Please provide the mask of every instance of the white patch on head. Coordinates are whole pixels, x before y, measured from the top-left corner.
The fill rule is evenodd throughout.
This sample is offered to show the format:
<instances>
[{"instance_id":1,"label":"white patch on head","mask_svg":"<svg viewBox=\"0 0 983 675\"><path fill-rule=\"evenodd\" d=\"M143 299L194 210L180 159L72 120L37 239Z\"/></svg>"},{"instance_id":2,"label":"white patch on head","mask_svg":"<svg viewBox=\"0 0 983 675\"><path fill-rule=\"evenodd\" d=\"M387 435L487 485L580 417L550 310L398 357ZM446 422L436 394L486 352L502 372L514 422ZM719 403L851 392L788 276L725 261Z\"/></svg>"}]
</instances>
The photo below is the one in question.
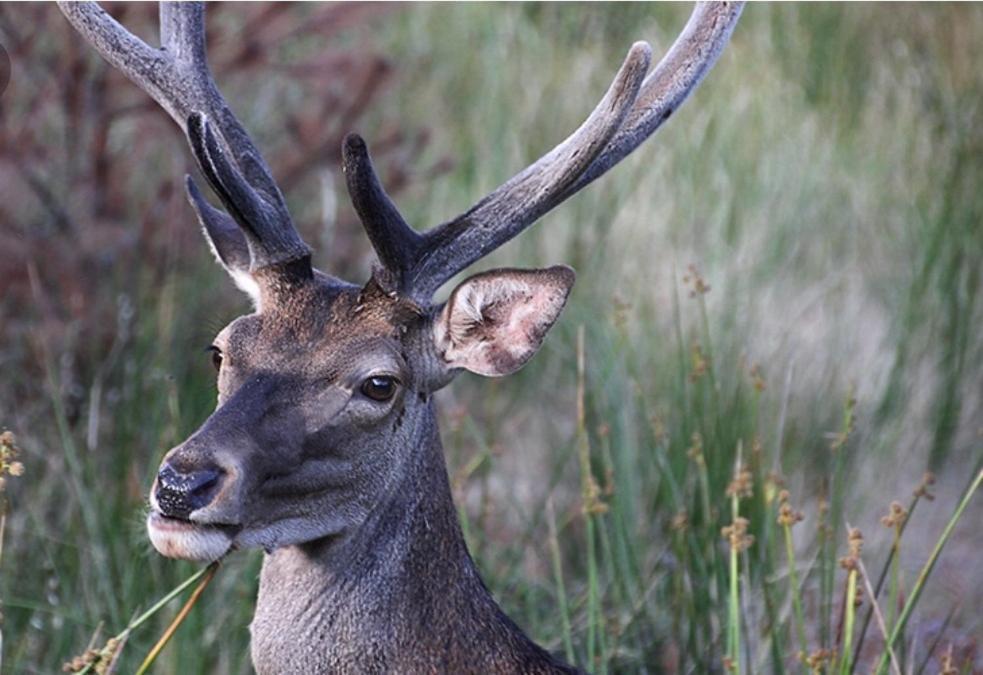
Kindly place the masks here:
<instances>
[{"instance_id":1,"label":"white patch on head","mask_svg":"<svg viewBox=\"0 0 983 675\"><path fill-rule=\"evenodd\" d=\"M228 269L229 273L237 287L248 295L249 295L254 305L256 313L261 311L261 295L259 285L250 273L244 270L232 269Z\"/></svg>"},{"instance_id":2,"label":"white patch on head","mask_svg":"<svg viewBox=\"0 0 983 675\"><path fill-rule=\"evenodd\" d=\"M216 260L229 274L238 288L249 296L253 303L256 312L260 312L261 296L259 286L248 270L227 265L220 254L211 236L206 229L203 228L205 239L211 252Z\"/></svg>"},{"instance_id":3,"label":"white patch on head","mask_svg":"<svg viewBox=\"0 0 983 675\"><path fill-rule=\"evenodd\" d=\"M505 375L515 371L525 363L540 346L545 335L562 310L574 280L574 273L568 268L560 266L542 270L495 270L471 277L456 288L434 326L434 339L438 350L449 366L491 376Z\"/></svg>"}]
</instances>

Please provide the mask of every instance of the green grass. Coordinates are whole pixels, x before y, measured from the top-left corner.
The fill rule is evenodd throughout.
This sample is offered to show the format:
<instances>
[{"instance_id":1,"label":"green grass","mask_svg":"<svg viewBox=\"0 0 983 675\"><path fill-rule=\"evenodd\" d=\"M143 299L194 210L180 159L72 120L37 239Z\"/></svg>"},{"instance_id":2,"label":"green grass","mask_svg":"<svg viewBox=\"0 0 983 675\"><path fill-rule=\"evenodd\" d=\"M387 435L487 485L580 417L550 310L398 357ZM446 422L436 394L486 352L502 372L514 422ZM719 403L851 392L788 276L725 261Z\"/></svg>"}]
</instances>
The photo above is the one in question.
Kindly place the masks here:
<instances>
[{"instance_id":1,"label":"green grass","mask_svg":"<svg viewBox=\"0 0 983 675\"><path fill-rule=\"evenodd\" d=\"M842 635L847 574L836 562L847 550L846 521L865 532L865 568L890 579L879 599L890 629L904 628L910 594L919 571L981 461L982 378L983 160L983 8L976 6L748 6L730 46L697 94L635 156L480 266L569 264L579 271L572 301L538 357L516 376L498 382L463 376L439 396L445 445L468 540L496 597L521 626L549 648L596 672L715 672L728 654L743 672L804 673L796 655L865 644L856 673L882 654L877 621L858 608L851 641ZM100 644L196 569L155 555L142 530L144 496L163 452L191 433L215 405L212 372L200 350L224 323L248 307L202 247L161 280L131 267L104 281L103 293L120 301L118 345L46 345L40 307L23 345L0 343L0 424L17 432L26 474L7 481L9 512L0 571L3 672L51 672L84 648L101 625ZM416 5L377 20L365 36L393 57L397 82L378 103L414 128L429 124L434 140L416 160L421 170L448 153L457 160L449 175L413 182L397 199L410 223L425 228L460 212L573 130L601 95L632 40L649 39L660 54L686 20L683 5ZM158 673L249 672L247 643L260 554L252 551L231 557L154 667ZM982 547L979 497L968 504L914 609L929 621L954 613L941 647L983 635L979 573L972 564ZM920 506L899 546L878 520L892 500L905 501L927 467L937 472L936 500ZM85 406L101 393L93 415L72 416L63 403L65 359L86 360ZM121 672L133 672L177 609L164 610L128 639ZM316 261L332 269L365 276L364 256L320 248ZM735 514L733 500L756 541L738 555L720 535ZM303 185L287 199L305 221L320 208L316 185ZM792 527L778 525L780 478L806 519ZM727 497L739 449L752 481L750 496ZM926 641L908 622L903 658L923 659ZM231 102L254 127L249 91L239 82ZM379 110L358 128L370 143L390 116ZM691 297L693 262L712 289ZM848 671L847 654L837 653L825 666ZM196 228L190 208L173 228Z\"/></svg>"}]
</instances>

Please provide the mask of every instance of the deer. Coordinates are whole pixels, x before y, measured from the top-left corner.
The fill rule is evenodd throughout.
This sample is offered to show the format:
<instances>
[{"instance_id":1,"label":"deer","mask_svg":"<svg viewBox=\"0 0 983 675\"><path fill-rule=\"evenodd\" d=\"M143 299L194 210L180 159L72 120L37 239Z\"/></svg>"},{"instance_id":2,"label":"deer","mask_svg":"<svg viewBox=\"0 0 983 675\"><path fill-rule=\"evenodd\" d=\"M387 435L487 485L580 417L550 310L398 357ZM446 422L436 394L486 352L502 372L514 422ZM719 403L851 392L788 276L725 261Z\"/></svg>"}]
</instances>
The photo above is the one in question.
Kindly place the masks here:
<instances>
[{"instance_id":1,"label":"deer","mask_svg":"<svg viewBox=\"0 0 983 675\"><path fill-rule=\"evenodd\" d=\"M185 177L187 196L216 260L253 302L254 310L222 328L209 349L217 375L217 408L187 440L166 452L150 491L146 528L154 548L165 557L212 562L239 548L264 550L249 651L258 673L396 672L513 673L579 672L536 644L502 611L483 582L467 548L454 506L437 421L434 394L464 370L494 378L519 370L539 348L570 296L576 273L564 264L538 269L502 268L481 272L459 282L444 303L433 298L448 281L514 237L632 153L674 113L714 65L741 15L741 2L698 3L678 38L651 73L652 50L644 41L633 44L603 97L581 126L551 150L455 218L421 232L408 225L383 187L363 138L349 133L342 145L342 164L348 193L377 259L367 281L355 285L312 267L312 251L298 233L269 168L209 74L203 3L160 2L158 48L135 36L94 2L59 2L67 21L111 64L154 99L184 132L197 167L222 206L212 205L189 175Z\"/></svg>"}]
</instances>

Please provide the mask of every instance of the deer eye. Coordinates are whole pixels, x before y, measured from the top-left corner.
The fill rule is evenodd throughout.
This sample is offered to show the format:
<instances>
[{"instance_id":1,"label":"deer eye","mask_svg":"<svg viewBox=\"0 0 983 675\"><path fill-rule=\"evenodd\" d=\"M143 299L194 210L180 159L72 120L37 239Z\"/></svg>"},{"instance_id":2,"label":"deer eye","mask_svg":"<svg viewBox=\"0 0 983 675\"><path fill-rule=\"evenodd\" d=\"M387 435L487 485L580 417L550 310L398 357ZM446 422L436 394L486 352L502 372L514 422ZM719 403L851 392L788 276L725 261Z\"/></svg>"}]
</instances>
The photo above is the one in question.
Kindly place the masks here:
<instances>
[{"instance_id":1,"label":"deer eye","mask_svg":"<svg viewBox=\"0 0 983 675\"><path fill-rule=\"evenodd\" d=\"M223 353L221 349L215 345L206 346L206 351L210 352L212 364L216 371L219 371L221 367L223 359Z\"/></svg>"},{"instance_id":2,"label":"deer eye","mask_svg":"<svg viewBox=\"0 0 983 675\"><path fill-rule=\"evenodd\" d=\"M383 402L390 400L396 392L398 381L392 376L381 375L370 377L364 380L360 388L362 394L371 399L376 401Z\"/></svg>"}]
</instances>

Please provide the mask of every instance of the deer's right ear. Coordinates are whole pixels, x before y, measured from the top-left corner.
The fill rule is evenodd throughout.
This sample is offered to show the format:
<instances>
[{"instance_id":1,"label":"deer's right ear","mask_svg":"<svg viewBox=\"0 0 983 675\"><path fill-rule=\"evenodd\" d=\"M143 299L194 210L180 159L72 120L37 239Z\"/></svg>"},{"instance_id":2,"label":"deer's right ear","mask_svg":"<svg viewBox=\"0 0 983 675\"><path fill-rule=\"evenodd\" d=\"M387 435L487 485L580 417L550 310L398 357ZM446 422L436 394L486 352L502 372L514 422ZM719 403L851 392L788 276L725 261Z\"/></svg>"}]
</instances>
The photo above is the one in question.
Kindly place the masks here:
<instances>
[{"instance_id":1,"label":"deer's right ear","mask_svg":"<svg viewBox=\"0 0 983 675\"><path fill-rule=\"evenodd\" d=\"M437 351L449 368L461 368L486 376L502 376L517 371L539 349L546 334L560 314L575 280L574 271L565 265L536 270L502 269L488 271L468 278L455 289L434 324L433 335Z\"/></svg>"},{"instance_id":2,"label":"deer's right ear","mask_svg":"<svg viewBox=\"0 0 983 675\"><path fill-rule=\"evenodd\" d=\"M211 205L204 197L191 177L186 175L186 189L189 200L196 213L207 241L217 260L228 272L237 286L250 296L254 304L258 309L260 300L260 288L249 271L251 259L249 249L244 235L239 227L229 215Z\"/></svg>"}]
</instances>

